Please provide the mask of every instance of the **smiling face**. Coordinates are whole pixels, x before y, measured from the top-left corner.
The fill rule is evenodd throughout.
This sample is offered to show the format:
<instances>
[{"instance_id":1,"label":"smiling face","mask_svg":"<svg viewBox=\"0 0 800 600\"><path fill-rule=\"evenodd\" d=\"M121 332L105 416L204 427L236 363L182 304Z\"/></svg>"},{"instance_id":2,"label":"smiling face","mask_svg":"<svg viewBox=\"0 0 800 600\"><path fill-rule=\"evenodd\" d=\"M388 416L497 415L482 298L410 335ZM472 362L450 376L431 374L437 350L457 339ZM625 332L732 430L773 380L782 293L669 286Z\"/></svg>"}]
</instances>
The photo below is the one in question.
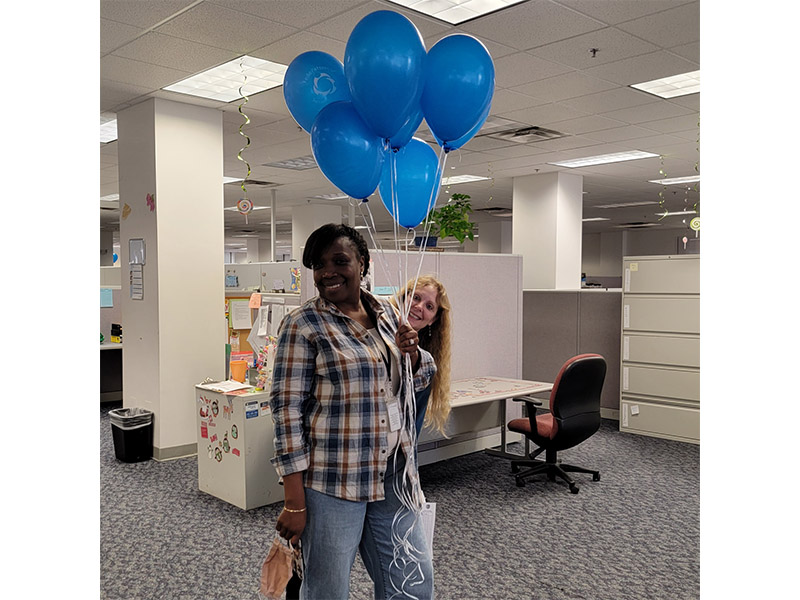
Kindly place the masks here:
<instances>
[{"instance_id":1,"label":"smiling face","mask_svg":"<svg viewBox=\"0 0 800 600\"><path fill-rule=\"evenodd\" d=\"M313 272L314 282L322 298L336 305L358 303L360 298L360 278L364 265L364 259L358 253L354 244L347 237L339 237L325 250L321 253L318 264L313 264Z\"/></svg>"},{"instance_id":2,"label":"smiling face","mask_svg":"<svg viewBox=\"0 0 800 600\"><path fill-rule=\"evenodd\" d=\"M439 311L438 294L437 289L431 285L427 285L416 289L411 299L411 305L408 317L409 323L416 331L419 331L436 320Z\"/></svg>"}]
</instances>

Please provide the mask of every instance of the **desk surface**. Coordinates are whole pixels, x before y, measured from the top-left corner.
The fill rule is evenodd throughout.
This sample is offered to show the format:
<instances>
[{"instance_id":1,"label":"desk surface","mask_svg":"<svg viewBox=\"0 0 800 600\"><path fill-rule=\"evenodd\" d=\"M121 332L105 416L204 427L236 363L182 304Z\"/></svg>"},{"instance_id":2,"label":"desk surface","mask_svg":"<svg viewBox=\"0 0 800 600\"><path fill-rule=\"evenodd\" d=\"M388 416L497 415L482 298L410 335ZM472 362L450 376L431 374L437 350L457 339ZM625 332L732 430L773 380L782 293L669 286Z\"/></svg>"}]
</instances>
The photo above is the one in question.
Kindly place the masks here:
<instances>
[{"instance_id":1,"label":"desk surface","mask_svg":"<svg viewBox=\"0 0 800 600\"><path fill-rule=\"evenodd\" d=\"M486 376L451 381L451 407L457 407L518 397L537 393L548 392L552 390L553 384L551 383L490 376Z\"/></svg>"}]
</instances>

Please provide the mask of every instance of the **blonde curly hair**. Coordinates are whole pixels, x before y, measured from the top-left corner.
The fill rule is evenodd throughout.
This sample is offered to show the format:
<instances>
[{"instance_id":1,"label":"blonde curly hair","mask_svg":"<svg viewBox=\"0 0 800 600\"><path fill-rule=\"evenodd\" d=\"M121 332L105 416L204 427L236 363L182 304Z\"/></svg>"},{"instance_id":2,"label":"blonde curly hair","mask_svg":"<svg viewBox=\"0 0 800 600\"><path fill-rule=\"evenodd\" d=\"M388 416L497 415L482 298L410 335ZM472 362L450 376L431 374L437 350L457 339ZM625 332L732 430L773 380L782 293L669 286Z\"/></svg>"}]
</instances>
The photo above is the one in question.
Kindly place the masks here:
<instances>
[{"instance_id":1,"label":"blonde curly hair","mask_svg":"<svg viewBox=\"0 0 800 600\"><path fill-rule=\"evenodd\" d=\"M449 396L450 386L451 344L451 305L444 285L431 275L423 275L416 280L416 289L430 286L436 290L437 296L438 312L433 322L418 332L420 347L431 353L437 366L437 370L432 382L432 388L424 422L424 426L432 426L441 433L445 434L445 427L450 411L450 401ZM415 281L412 279L407 282L405 289L399 293L401 301L415 289Z\"/></svg>"}]
</instances>

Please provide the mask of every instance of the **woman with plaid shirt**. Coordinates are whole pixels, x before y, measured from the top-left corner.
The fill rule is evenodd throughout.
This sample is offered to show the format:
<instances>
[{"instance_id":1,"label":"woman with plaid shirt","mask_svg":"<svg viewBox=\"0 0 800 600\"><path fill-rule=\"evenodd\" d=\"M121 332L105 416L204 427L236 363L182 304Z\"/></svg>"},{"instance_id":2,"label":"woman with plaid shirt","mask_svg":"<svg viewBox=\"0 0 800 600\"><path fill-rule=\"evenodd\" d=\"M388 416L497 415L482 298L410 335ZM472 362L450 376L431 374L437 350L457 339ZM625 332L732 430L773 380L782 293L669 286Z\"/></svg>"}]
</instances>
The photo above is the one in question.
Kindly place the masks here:
<instances>
[{"instance_id":1,"label":"woman with plaid shirt","mask_svg":"<svg viewBox=\"0 0 800 600\"><path fill-rule=\"evenodd\" d=\"M305 566L301 599L348 599L350 571L358 551L374 583L376 598L433 598L433 567L422 524L396 494L395 477L415 490L420 488L414 457L414 436L402 415L406 414L402 355L410 356L415 391L428 388L437 369L430 354L418 347L418 334L408 323L400 324L398 313L389 301L374 296L359 285L369 269L369 249L358 231L345 225L327 224L314 231L306 242L302 264L311 269L319 295L286 316L280 326L270 399L276 439L276 455L271 461L283 480L285 500L276 528L282 537L294 543L301 539ZM409 537L395 548L392 524L397 517L396 534Z\"/></svg>"}]
</instances>

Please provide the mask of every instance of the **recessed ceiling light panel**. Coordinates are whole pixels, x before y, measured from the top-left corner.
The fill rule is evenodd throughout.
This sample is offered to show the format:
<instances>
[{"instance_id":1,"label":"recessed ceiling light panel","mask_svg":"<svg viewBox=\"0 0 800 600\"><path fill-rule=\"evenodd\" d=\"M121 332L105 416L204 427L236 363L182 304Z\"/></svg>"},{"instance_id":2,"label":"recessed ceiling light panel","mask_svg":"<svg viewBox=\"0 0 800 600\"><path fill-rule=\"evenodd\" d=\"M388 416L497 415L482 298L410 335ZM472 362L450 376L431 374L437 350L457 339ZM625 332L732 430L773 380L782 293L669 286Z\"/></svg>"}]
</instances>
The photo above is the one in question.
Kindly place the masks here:
<instances>
[{"instance_id":1,"label":"recessed ceiling light panel","mask_svg":"<svg viewBox=\"0 0 800 600\"><path fill-rule=\"evenodd\" d=\"M632 85L630 87L667 99L691 94L700 92L700 70L696 71L677 75Z\"/></svg>"},{"instance_id":2,"label":"recessed ceiling light panel","mask_svg":"<svg viewBox=\"0 0 800 600\"><path fill-rule=\"evenodd\" d=\"M282 85L287 66L246 55L233 60L163 88L164 90L191 95L224 102L230 102L241 98L245 95L250 95Z\"/></svg>"},{"instance_id":3,"label":"recessed ceiling light panel","mask_svg":"<svg viewBox=\"0 0 800 600\"><path fill-rule=\"evenodd\" d=\"M670 178L655 180L649 180L648 182L656 184L667 185L676 185L694 183L700 181L700 177L699 175L693 176Z\"/></svg>"},{"instance_id":4,"label":"recessed ceiling light panel","mask_svg":"<svg viewBox=\"0 0 800 600\"><path fill-rule=\"evenodd\" d=\"M101 113L100 118L100 143L108 143L117 139L118 138L117 129L117 119L115 114L107 113Z\"/></svg>"},{"instance_id":5,"label":"recessed ceiling light panel","mask_svg":"<svg viewBox=\"0 0 800 600\"><path fill-rule=\"evenodd\" d=\"M525 0L388 0L391 2L447 22L454 25L462 23L508 7L519 3Z\"/></svg>"},{"instance_id":6,"label":"recessed ceiling light panel","mask_svg":"<svg viewBox=\"0 0 800 600\"><path fill-rule=\"evenodd\" d=\"M636 150L625 152L615 153L557 162L548 163L548 164L570 168L577 168L619 162L655 157L660 155Z\"/></svg>"},{"instance_id":7,"label":"recessed ceiling light panel","mask_svg":"<svg viewBox=\"0 0 800 600\"><path fill-rule=\"evenodd\" d=\"M441 183L442 186L451 185L486 180L491 179L488 177L472 175L456 175L458 176L443 177Z\"/></svg>"},{"instance_id":8,"label":"recessed ceiling light panel","mask_svg":"<svg viewBox=\"0 0 800 600\"><path fill-rule=\"evenodd\" d=\"M263 166L295 170L305 170L318 167L313 155L308 155L306 156L299 157L292 159L287 159L287 160L263 164Z\"/></svg>"}]
</instances>

